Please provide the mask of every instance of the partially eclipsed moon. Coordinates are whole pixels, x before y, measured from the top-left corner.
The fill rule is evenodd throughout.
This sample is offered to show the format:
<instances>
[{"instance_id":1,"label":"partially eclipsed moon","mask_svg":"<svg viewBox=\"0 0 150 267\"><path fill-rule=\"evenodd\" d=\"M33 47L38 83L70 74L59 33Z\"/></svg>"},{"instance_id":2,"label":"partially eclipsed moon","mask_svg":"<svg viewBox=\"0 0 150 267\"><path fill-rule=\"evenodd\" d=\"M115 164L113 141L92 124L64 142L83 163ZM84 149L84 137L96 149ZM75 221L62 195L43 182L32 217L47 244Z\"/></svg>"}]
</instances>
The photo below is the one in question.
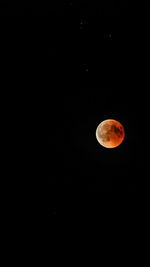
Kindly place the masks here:
<instances>
[{"instance_id":1,"label":"partially eclipsed moon","mask_svg":"<svg viewBox=\"0 0 150 267\"><path fill-rule=\"evenodd\" d=\"M125 135L125 131L123 126L122 125L122 124L115 120L111 119L107 119L107 120L102 121L98 126L96 130L96 137L99 143L103 146L107 148L112 148L116 147L120 145L124 139Z\"/></svg>"}]
</instances>

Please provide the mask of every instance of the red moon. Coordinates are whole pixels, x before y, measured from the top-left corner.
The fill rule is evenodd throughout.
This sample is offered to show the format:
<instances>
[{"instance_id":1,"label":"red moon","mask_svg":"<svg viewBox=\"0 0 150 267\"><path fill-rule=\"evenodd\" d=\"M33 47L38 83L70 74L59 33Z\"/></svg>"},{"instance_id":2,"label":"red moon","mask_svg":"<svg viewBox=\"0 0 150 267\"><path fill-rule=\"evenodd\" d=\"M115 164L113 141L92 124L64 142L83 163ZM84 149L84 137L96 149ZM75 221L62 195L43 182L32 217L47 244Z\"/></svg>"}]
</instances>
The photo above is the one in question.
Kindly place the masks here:
<instances>
[{"instance_id":1,"label":"red moon","mask_svg":"<svg viewBox=\"0 0 150 267\"><path fill-rule=\"evenodd\" d=\"M96 130L96 136L97 140L103 147L108 148L114 148L120 145L123 141L125 136L125 132L124 128L121 123L113 119L109 119L102 121L98 126Z\"/></svg>"}]
</instances>

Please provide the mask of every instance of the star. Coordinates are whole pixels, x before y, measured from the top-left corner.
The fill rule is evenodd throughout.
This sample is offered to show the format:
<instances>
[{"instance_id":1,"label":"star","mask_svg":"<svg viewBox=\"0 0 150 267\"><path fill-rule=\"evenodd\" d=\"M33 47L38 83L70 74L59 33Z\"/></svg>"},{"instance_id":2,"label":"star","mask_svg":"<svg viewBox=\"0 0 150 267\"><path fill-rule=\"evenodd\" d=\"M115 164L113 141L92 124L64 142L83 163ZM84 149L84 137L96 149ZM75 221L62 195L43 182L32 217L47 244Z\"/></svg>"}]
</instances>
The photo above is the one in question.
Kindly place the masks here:
<instances>
[{"instance_id":1,"label":"star","mask_svg":"<svg viewBox=\"0 0 150 267\"><path fill-rule=\"evenodd\" d=\"M81 70L85 72L88 72L89 70L89 69L87 65L88 64L83 64L81 65L80 66Z\"/></svg>"}]
</instances>

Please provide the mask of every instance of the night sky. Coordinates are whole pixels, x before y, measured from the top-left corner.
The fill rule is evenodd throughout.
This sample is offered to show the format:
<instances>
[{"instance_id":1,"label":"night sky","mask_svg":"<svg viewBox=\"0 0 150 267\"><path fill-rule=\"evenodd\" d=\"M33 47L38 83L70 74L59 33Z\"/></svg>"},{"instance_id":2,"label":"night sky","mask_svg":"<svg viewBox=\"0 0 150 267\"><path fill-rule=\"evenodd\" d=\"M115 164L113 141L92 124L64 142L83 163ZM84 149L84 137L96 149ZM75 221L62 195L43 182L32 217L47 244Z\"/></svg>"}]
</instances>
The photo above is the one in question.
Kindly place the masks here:
<instances>
[{"instance_id":1,"label":"night sky","mask_svg":"<svg viewBox=\"0 0 150 267\"><path fill-rule=\"evenodd\" d=\"M146 139L147 134L144 129L147 124L148 92L148 73L147 64L149 60L148 3L144 1L142 6L131 6L129 1L103 1L99 5L85 1L80 5L67 1L55 14L55 33L56 39L52 41L49 37L49 50L48 61L52 67L53 79L52 86L54 106L49 108L55 128L53 134L49 126L49 137L48 148L50 161L52 146L55 152L55 167L49 167L48 175L50 192L57 196L53 203L58 202L54 207L59 209L65 198L70 200L71 205L80 206L81 199L86 199L87 203L94 196L101 197L105 195L110 196L117 194L129 194L133 195L138 192L142 193L148 190L145 163L146 157L145 153ZM100 122L111 117L121 122L125 129L125 140L118 148L110 150L101 147L95 137L96 128ZM50 91L49 98L53 97ZM57 141L53 142L54 136Z\"/></svg>"},{"instance_id":2,"label":"night sky","mask_svg":"<svg viewBox=\"0 0 150 267\"><path fill-rule=\"evenodd\" d=\"M123 194L127 197L129 193L133 197L137 193L147 192L148 186L145 162L146 158L146 141L149 137L147 128L149 99L148 95L149 85L149 31L148 24L149 1L142 1L142 4L131 5L130 1L106 1L52 1L49 5L29 6L23 3L18 6L4 4L0 4L0 16L22 16L21 21L26 18L24 25L28 30L26 36L30 35L30 42L33 49L37 65L45 70L43 77L43 83L41 88L44 92L45 96L46 117L48 129L48 145L46 149L48 153L46 179L48 178L48 184L46 184L46 194L48 206L48 215L71 210L70 206L79 209L88 209L92 199L99 198L99 205L102 199L109 201L116 195ZM110 118L118 120L125 127L125 138L122 144L114 149L105 149L97 142L95 134L98 124L102 121ZM39 64L39 56L43 59L45 63ZM19 33L23 36L21 26Z\"/></svg>"}]
</instances>

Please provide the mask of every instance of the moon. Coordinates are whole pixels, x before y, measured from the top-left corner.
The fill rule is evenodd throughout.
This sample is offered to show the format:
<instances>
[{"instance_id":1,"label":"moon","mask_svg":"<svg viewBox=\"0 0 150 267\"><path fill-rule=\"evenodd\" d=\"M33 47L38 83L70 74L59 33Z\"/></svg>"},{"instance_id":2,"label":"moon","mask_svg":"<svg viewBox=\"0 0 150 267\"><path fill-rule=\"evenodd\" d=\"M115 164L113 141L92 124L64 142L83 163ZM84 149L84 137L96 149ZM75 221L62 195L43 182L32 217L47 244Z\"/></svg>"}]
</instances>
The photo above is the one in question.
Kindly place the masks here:
<instances>
[{"instance_id":1,"label":"moon","mask_svg":"<svg viewBox=\"0 0 150 267\"><path fill-rule=\"evenodd\" d=\"M116 120L112 119L109 119L102 121L98 126L96 130L96 137L99 144L106 148L114 148L120 145L123 141L125 137L125 132L124 128L121 123Z\"/></svg>"}]
</instances>

